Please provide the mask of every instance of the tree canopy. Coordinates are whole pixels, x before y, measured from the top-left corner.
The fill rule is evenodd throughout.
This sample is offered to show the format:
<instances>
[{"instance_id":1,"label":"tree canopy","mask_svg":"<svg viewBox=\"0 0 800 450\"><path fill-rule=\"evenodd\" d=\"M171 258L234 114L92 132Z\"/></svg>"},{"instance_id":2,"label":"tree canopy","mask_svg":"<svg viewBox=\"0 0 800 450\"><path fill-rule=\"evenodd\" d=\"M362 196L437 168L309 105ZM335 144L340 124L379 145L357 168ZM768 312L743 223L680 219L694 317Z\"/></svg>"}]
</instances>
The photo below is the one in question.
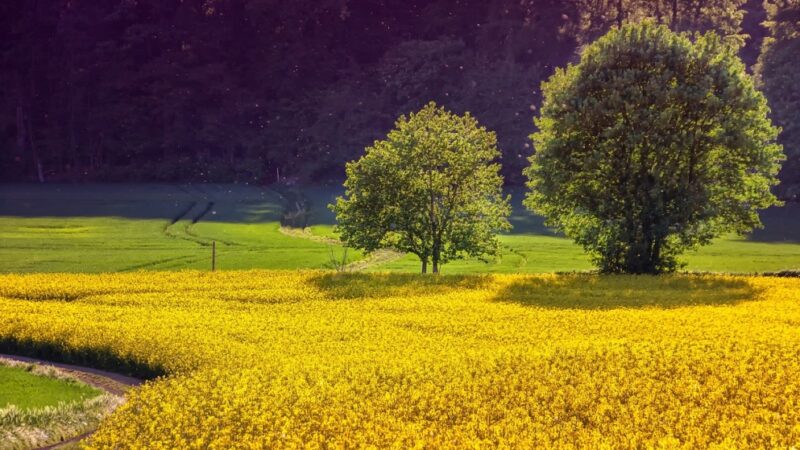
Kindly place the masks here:
<instances>
[{"instance_id":1,"label":"tree canopy","mask_svg":"<svg viewBox=\"0 0 800 450\"><path fill-rule=\"evenodd\" d=\"M581 15L579 23L580 34L583 42L590 42L606 32L612 26L620 26L624 23L651 19L657 23L667 25L672 31L699 31L703 32L712 30L723 36L730 38L740 38L745 9L746 0L619 0L611 1L575 0Z\"/></svg>"},{"instance_id":2,"label":"tree canopy","mask_svg":"<svg viewBox=\"0 0 800 450\"><path fill-rule=\"evenodd\" d=\"M346 194L330 207L336 213L341 240L350 246L371 252L383 248L392 248L418 256L425 274L430 261L434 273L439 272L440 265L463 256L481 257L497 255L500 248L495 234L510 227L507 218L510 213L509 199L502 194L503 179L499 173L500 165L494 161L500 156L494 133L486 130L469 113L459 116L451 113L431 102L418 112L399 118L385 140L377 141L356 161L347 164Z\"/></svg>"},{"instance_id":3,"label":"tree canopy","mask_svg":"<svg viewBox=\"0 0 800 450\"><path fill-rule=\"evenodd\" d=\"M732 47L714 32L691 37L670 31L667 27L645 22L614 29L582 51L580 62L558 70L543 86L544 102L536 124L539 130L532 137L536 149L527 172L529 191L525 204L586 249L603 272L656 273L675 269L680 252L702 244L725 232L744 233L761 224L756 211L778 203L770 191L784 155L775 141L778 131L767 117L767 104Z\"/></svg>"}]
</instances>

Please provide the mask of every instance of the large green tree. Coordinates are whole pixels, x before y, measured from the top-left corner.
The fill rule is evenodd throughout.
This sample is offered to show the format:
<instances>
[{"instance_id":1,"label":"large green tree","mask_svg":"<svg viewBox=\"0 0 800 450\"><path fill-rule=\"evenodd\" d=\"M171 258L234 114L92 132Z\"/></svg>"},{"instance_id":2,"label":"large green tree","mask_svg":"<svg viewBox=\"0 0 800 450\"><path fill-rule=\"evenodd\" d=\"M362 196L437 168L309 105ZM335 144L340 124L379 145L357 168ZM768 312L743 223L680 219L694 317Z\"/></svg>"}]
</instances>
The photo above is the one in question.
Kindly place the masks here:
<instances>
[{"instance_id":1,"label":"large green tree","mask_svg":"<svg viewBox=\"0 0 800 450\"><path fill-rule=\"evenodd\" d=\"M494 133L486 130L468 113L462 116L455 115L431 102L418 112L400 118L385 140L375 142L359 160L347 164L346 193L330 206L336 214L341 238L347 245L370 252L382 248L392 248L417 255L421 261L423 274L427 272L428 264L432 262L432 272L438 273L442 264L465 256L480 257L496 255L500 247L495 234L510 227L507 218L510 213L509 199L502 194L503 179L499 173L500 164L493 162L499 156Z\"/></svg>"},{"instance_id":2,"label":"large green tree","mask_svg":"<svg viewBox=\"0 0 800 450\"><path fill-rule=\"evenodd\" d=\"M779 203L771 193L783 157L781 147L774 142L778 132L767 117L768 105L732 48L713 32L691 39L651 22L616 28L584 50L579 63L559 70L543 85L544 103L536 122L539 131L532 136L535 150L527 173L530 191L525 205L548 218L546 222L581 244L604 272L656 273L675 269L677 256L685 249L708 243L716 236L726 232L744 233L760 225L757 210Z\"/></svg>"}]
</instances>

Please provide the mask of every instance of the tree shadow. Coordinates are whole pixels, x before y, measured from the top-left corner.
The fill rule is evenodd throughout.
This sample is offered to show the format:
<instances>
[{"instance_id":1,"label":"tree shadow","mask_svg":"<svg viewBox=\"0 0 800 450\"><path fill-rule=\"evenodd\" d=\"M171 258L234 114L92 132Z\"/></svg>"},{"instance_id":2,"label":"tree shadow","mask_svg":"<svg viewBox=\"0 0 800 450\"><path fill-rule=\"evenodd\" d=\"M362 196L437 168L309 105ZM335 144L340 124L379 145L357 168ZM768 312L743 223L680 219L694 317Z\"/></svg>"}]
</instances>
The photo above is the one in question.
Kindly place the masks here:
<instances>
[{"instance_id":1,"label":"tree shadow","mask_svg":"<svg viewBox=\"0 0 800 450\"><path fill-rule=\"evenodd\" d=\"M541 277L526 277L512 282L500 291L494 301L518 303L527 306L555 309L605 310L624 308L636 309L651 308L669 309L689 306L712 305L731 305L756 299L761 290L754 287L745 279L723 278L699 275L644 276L626 275L567 274Z\"/></svg>"},{"instance_id":2,"label":"tree shadow","mask_svg":"<svg viewBox=\"0 0 800 450\"><path fill-rule=\"evenodd\" d=\"M0 184L0 217L37 218L113 218L163 220L174 223L180 220L211 222L245 222L249 223L278 222L284 205L280 197L270 188L253 186L214 184L193 185L183 184L124 184L115 184ZM29 231L47 232L44 226Z\"/></svg>"},{"instance_id":3,"label":"tree shadow","mask_svg":"<svg viewBox=\"0 0 800 450\"><path fill-rule=\"evenodd\" d=\"M388 274L344 273L331 272L311 276L310 282L318 289L326 293L328 297L335 299L379 298L427 295L440 295L466 289L478 289L491 283L491 277L487 275L447 275L433 276L429 275L393 273Z\"/></svg>"}]
</instances>

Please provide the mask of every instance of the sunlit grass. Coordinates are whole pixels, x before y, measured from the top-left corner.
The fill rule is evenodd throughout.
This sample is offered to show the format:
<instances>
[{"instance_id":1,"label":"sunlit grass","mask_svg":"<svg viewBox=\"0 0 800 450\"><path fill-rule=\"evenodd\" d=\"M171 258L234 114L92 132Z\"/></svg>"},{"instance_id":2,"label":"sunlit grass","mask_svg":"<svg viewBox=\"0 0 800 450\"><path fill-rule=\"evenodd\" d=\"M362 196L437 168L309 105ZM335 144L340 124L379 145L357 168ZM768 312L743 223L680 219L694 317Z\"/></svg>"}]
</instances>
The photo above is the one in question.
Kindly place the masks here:
<instances>
[{"instance_id":1,"label":"sunlit grass","mask_svg":"<svg viewBox=\"0 0 800 450\"><path fill-rule=\"evenodd\" d=\"M278 269L323 268L330 263L330 245L282 235L279 230L283 205L275 192L259 188L217 185L188 188L175 185L100 185L52 187L7 185L0 189L0 272L95 272L144 270L209 269L211 264L211 241L217 241L217 269L267 268ZM215 204L198 222L193 222L210 200ZM350 251L351 258L357 258L359 253Z\"/></svg>"},{"instance_id":2,"label":"sunlit grass","mask_svg":"<svg viewBox=\"0 0 800 450\"><path fill-rule=\"evenodd\" d=\"M122 402L122 397L103 392L79 381L71 374L51 366L16 361L0 357L0 449L8 450L39 448L79 436L94 429L98 423Z\"/></svg>"},{"instance_id":3,"label":"sunlit grass","mask_svg":"<svg viewBox=\"0 0 800 450\"><path fill-rule=\"evenodd\" d=\"M210 269L211 241L217 241L217 269L319 269L331 266L331 259L342 255L341 246L281 233L279 224L284 204L276 192L265 188L225 185L206 185L190 187L175 185L124 185L46 186L0 185L0 272L90 272L152 270ZM727 237L683 256L688 271L752 273L800 268L800 234L796 226L800 213L799 205L789 205L781 209L772 209L763 214L766 227L751 238ZM554 234L545 227L541 218L531 215L520 205L524 190L516 189L513 193L512 233L499 237L503 246L503 257L487 262L476 260L456 261L444 266L444 273L536 273L592 270L592 266L581 248L568 239ZM310 187L303 189L311 204L310 232L329 240L337 237L334 231L335 218L326 207L339 193L338 188ZM420 264L413 255L363 266L368 271L418 272ZM351 262L364 256L350 248L347 255ZM195 223L210 201L214 206Z\"/></svg>"},{"instance_id":4,"label":"sunlit grass","mask_svg":"<svg viewBox=\"0 0 800 450\"><path fill-rule=\"evenodd\" d=\"M16 367L6 366L0 360L0 409L13 405L21 409L27 409L40 408L46 406L54 406L62 402L66 403L83 400L100 394L99 391L88 386L69 380L49 377L34 373L24 367Z\"/></svg>"}]
</instances>

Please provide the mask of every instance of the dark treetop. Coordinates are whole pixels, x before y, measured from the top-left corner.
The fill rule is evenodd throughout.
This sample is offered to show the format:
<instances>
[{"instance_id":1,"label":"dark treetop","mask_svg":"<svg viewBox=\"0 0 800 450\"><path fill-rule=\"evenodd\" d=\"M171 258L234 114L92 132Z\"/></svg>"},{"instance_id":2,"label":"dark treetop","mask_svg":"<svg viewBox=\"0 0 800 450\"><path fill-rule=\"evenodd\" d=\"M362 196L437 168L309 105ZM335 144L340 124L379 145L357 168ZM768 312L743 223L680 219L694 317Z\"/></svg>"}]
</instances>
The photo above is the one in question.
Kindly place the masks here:
<instances>
[{"instance_id":1,"label":"dark treetop","mask_svg":"<svg viewBox=\"0 0 800 450\"><path fill-rule=\"evenodd\" d=\"M271 182L287 177L307 181L342 180L345 164L392 127L395 117L417 110L432 99L459 115L469 110L485 127L496 132L506 181L518 183L532 149L526 137L535 129L528 117L540 106L539 83L552 74L554 68L575 60L576 50L620 23L650 17L677 30L713 30L746 43L742 50L748 64L756 63L765 33L778 39L762 57L763 79L770 101L781 100L787 74L799 73L800 58L787 58L797 37L796 1L770 1L769 15L761 0L621 0L617 1L561 0L87 0L7 0L0 2L0 172L3 180L171 180ZM798 110L791 102L775 106L776 120L787 129L784 145L793 162L800 153L792 123L797 123ZM784 180L797 181L797 171L783 173ZM766 28L759 25L766 17L772 21Z\"/></svg>"}]
</instances>

